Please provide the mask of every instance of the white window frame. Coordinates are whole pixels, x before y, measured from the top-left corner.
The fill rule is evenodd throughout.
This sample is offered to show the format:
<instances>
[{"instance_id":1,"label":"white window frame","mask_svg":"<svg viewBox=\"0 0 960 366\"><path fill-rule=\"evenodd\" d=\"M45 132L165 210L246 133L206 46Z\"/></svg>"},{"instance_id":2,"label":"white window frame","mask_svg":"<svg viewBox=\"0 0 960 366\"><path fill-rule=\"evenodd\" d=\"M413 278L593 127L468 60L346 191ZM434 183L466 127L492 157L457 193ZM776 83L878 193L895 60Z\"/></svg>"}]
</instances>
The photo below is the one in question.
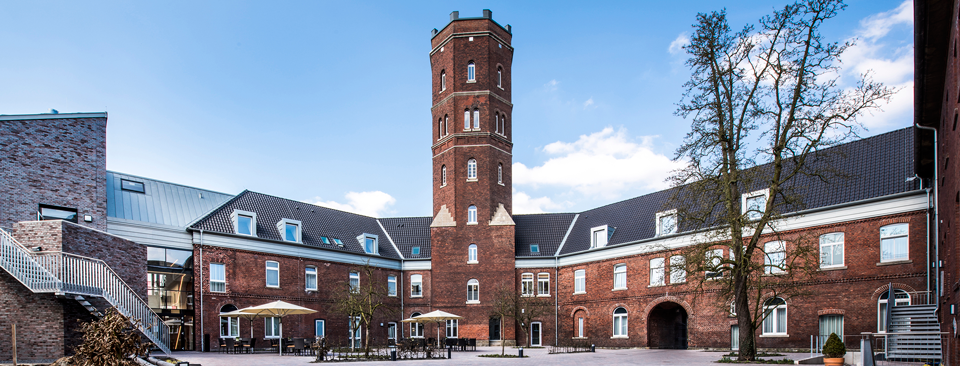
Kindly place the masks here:
<instances>
[{"instance_id":1,"label":"white window frame","mask_svg":"<svg viewBox=\"0 0 960 366\"><path fill-rule=\"evenodd\" d=\"M679 255L675 255L670 257L670 283L673 284L685 283L686 279L685 260L683 256Z\"/></svg>"},{"instance_id":2,"label":"white window frame","mask_svg":"<svg viewBox=\"0 0 960 366\"><path fill-rule=\"evenodd\" d=\"M475 279L470 279L467 284L467 299L466 304L476 304L480 303L479 296L479 281Z\"/></svg>"},{"instance_id":3,"label":"white window frame","mask_svg":"<svg viewBox=\"0 0 960 366\"><path fill-rule=\"evenodd\" d=\"M424 338L424 327L423 323L410 323L410 338ZM418 316L423 314L417 312L411 313L411 318Z\"/></svg>"},{"instance_id":4,"label":"white window frame","mask_svg":"<svg viewBox=\"0 0 960 366\"><path fill-rule=\"evenodd\" d=\"M470 244L468 247L468 259L467 263L470 264L477 264L478 262L478 248L476 244Z\"/></svg>"},{"instance_id":5,"label":"white window frame","mask_svg":"<svg viewBox=\"0 0 960 366\"><path fill-rule=\"evenodd\" d=\"M318 277L317 267L311 265L305 266L305 291L317 291L317 287ZM313 278L313 283L311 288L311 275Z\"/></svg>"},{"instance_id":6,"label":"white window frame","mask_svg":"<svg viewBox=\"0 0 960 366\"><path fill-rule=\"evenodd\" d=\"M325 320L323 319L315 319L315 336L320 337L325 337Z\"/></svg>"},{"instance_id":7,"label":"white window frame","mask_svg":"<svg viewBox=\"0 0 960 366\"><path fill-rule=\"evenodd\" d=\"M351 291L354 292L359 292L360 282L360 273L355 271L350 271L349 274L349 286Z\"/></svg>"},{"instance_id":8,"label":"white window frame","mask_svg":"<svg viewBox=\"0 0 960 366\"><path fill-rule=\"evenodd\" d=\"M502 78L503 68L500 66L498 66L497 71L497 87L498 87L502 89Z\"/></svg>"},{"instance_id":9,"label":"white window frame","mask_svg":"<svg viewBox=\"0 0 960 366\"><path fill-rule=\"evenodd\" d=\"M575 270L574 275L575 283L574 290L574 294L585 294L586 292L585 288L586 280L585 269L578 269L580 270Z\"/></svg>"},{"instance_id":10,"label":"white window frame","mask_svg":"<svg viewBox=\"0 0 960 366\"><path fill-rule=\"evenodd\" d=\"M530 249L531 253L540 253L540 248L538 243L533 243L531 244L530 245Z\"/></svg>"},{"instance_id":11,"label":"white window frame","mask_svg":"<svg viewBox=\"0 0 960 366\"><path fill-rule=\"evenodd\" d=\"M535 295L535 278L533 273L522 273L521 278L521 296L526 297L530 297Z\"/></svg>"},{"instance_id":12,"label":"white window frame","mask_svg":"<svg viewBox=\"0 0 960 366\"><path fill-rule=\"evenodd\" d=\"M617 307L614 311L612 315L613 324L612 333L612 338L629 338L629 334L628 319L629 311L622 307ZM622 313L617 313L617 311L622 309L624 312Z\"/></svg>"},{"instance_id":13,"label":"white window frame","mask_svg":"<svg viewBox=\"0 0 960 366\"><path fill-rule=\"evenodd\" d=\"M600 248L606 246L608 242L608 225L601 225L603 226L594 227L590 229L591 234L590 238L591 242L591 249L596 248Z\"/></svg>"},{"instance_id":14,"label":"white window frame","mask_svg":"<svg viewBox=\"0 0 960 366\"><path fill-rule=\"evenodd\" d=\"M785 271L782 267L786 266L786 243L783 241L772 241L764 244L763 250L764 254L764 273L768 275L784 273ZM783 256L778 259L772 256L777 254Z\"/></svg>"},{"instance_id":15,"label":"white window frame","mask_svg":"<svg viewBox=\"0 0 960 366\"><path fill-rule=\"evenodd\" d=\"M845 263L845 248L844 244L845 240L845 234L842 232L835 232L833 233L824 234L819 237L820 249L820 268L826 268L843 267ZM840 259L839 263L834 263L834 255L837 249L839 249ZM829 264L823 259L828 258L830 259ZM834 240L839 236L839 240Z\"/></svg>"},{"instance_id":16,"label":"white window frame","mask_svg":"<svg viewBox=\"0 0 960 366\"><path fill-rule=\"evenodd\" d=\"M909 252L910 248L909 241L909 223L898 223L896 224L886 225L880 228L880 252L881 262L889 262L906 261L910 259ZM884 247L892 245L896 251L897 239L903 238L906 242L906 247L902 257L896 257L896 252L892 252L893 257L886 257ZM905 229L902 233L892 231L900 227L904 227Z\"/></svg>"},{"instance_id":17,"label":"white window frame","mask_svg":"<svg viewBox=\"0 0 960 366\"><path fill-rule=\"evenodd\" d=\"M362 326L363 326L362 321L359 317L353 317L353 320L348 318L348 338L356 349L362 347L362 339L363 335ZM356 328L351 330L351 328L355 322Z\"/></svg>"},{"instance_id":18,"label":"white window frame","mask_svg":"<svg viewBox=\"0 0 960 366\"><path fill-rule=\"evenodd\" d=\"M280 338L280 334L282 334L282 323L279 317L264 317L264 339L275 339Z\"/></svg>"},{"instance_id":19,"label":"white window frame","mask_svg":"<svg viewBox=\"0 0 960 366\"><path fill-rule=\"evenodd\" d=\"M480 112L478 108L473 109L473 129L475 130L479 130L480 128Z\"/></svg>"},{"instance_id":20,"label":"white window frame","mask_svg":"<svg viewBox=\"0 0 960 366\"><path fill-rule=\"evenodd\" d=\"M467 161L467 180L470 181L478 180L477 176L478 174L478 167L476 159L472 158Z\"/></svg>"},{"instance_id":21,"label":"white window frame","mask_svg":"<svg viewBox=\"0 0 960 366\"><path fill-rule=\"evenodd\" d=\"M531 322L530 329L530 343L531 347L538 347L542 346L543 334L543 327L542 322L537 321ZM534 327L536 327L538 331L534 332ZM536 338L533 337L536 335Z\"/></svg>"},{"instance_id":22,"label":"white window frame","mask_svg":"<svg viewBox=\"0 0 960 366\"><path fill-rule=\"evenodd\" d=\"M390 340L396 340L397 338L397 332L398 326L396 322L388 322L387 325L387 339Z\"/></svg>"},{"instance_id":23,"label":"white window frame","mask_svg":"<svg viewBox=\"0 0 960 366\"><path fill-rule=\"evenodd\" d=\"M881 297L878 297L877 306L878 333L886 333L886 314L887 312L886 307L889 302L889 298L883 299L881 293ZM912 300L910 294L906 291L901 289L894 289L893 295L895 299L895 306L912 305ZM897 298L898 293L907 296L904 298Z\"/></svg>"},{"instance_id":24,"label":"white window frame","mask_svg":"<svg viewBox=\"0 0 960 366\"><path fill-rule=\"evenodd\" d=\"M583 316L577 318L577 338L585 338L585 321Z\"/></svg>"},{"instance_id":25,"label":"white window frame","mask_svg":"<svg viewBox=\"0 0 960 366\"><path fill-rule=\"evenodd\" d=\"M441 187L445 187L447 183L447 170L445 165L442 165L441 170Z\"/></svg>"},{"instance_id":26,"label":"white window frame","mask_svg":"<svg viewBox=\"0 0 960 366\"><path fill-rule=\"evenodd\" d=\"M550 297L550 274L545 272L537 273L537 297Z\"/></svg>"},{"instance_id":27,"label":"white window frame","mask_svg":"<svg viewBox=\"0 0 960 366\"><path fill-rule=\"evenodd\" d=\"M239 317L222 317L220 323L220 338L234 338L239 337ZM229 334L223 334L223 323L225 319L228 327Z\"/></svg>"},{"instance_id":28,"label":"white window frame","mask_svg":"<svg viewBox=\"0 0 960 366\"><path fill-rule=\"evenodd\" d=\"M660 212L656 213L656 236L662 236L667 235L674 234L678 232L678 214L676 209ZM673 226L671 230L667 230L663 227L664 219L673 217Z\"/></svg>"},{"instance_id":29,"label":"white window frame","mask_svg":"<svg viewBox=\"0 0 960 366\"><path fill-rule=\"evenodd\" d=\"M412 274L410 282L411 284L411 298L418 298L423 297L423 282L421 274Z\"/></svg>"},{"instance_id":30,"label":"white window frame","mask_svg":"<svg viewBox=\"0 0 960 366\"><path fill-rule=\"evenodd\" d=\"M711 261L713 263L713 267L719 267L720 262L723 258L723 249L710 249L705 254L705 260ZM713 279L717 279L722 276L722 272L718 271L715 272L711 271L705 271L705 276L707 280Z\"/></svg>"},{"instance_id":31,"label":"white window frame","mask_svg":"<svg viewBox=\"0 0 960 366\"><path fill-rule=\"evenodd\" d=\"M210 292L216 292L221 293L226 292L225 269L225 264L221 263L210 263ZM219 267L219 271L213 269ZM215 284L220 285L215 288Z\"/></svg>"},{"instance_id":32,"label":"white window frame","mask_svg":"<svg viewBox=\"0 0 960 366\"><path fill-rule=\"evenodd\" d=\"M503 185L503 165L502 163L498 163L498 184Z\"/></svg>"},{"instance_id":33,"label":"white window frame","mask_svg":"<svg viewBox=\"0 0 960 366\"><path fill-rule=\"evenodd\" d=\"M769 189L764 189L742 194L741 201L741 214L746 215L748 220L756 220L760 218L765 213L763 212L752 211L748 212L748 201L760 197L764 197L764 203L763 208L766 209L766 203L770 200L769 193Z\"/></svg>"},{"instance_id":34,"label":"white window frame","mask_svg":"<svg viewBox=\"0 0 960 366\"><path fill-rule=\"evenodd\" d=\"M627 266L623 262L618 264L614 265L613 272L613 290L623 290L627 289Z\"/></svg>"},{"instance_id":35,"label":"white window frame","mask_svg":"<svg viewBox=\"0 0 960 366\"><path fill-rule=\"evenodd\" d=\"M468 211L467 224L470 225L474 225L478 224L477 217L477 208L475 205L471 205L468 207Z\"/></svg>"},{"instance_id":36,"label":"white window frame","mask_svg":"<svg viewBox=\"0 0 960 366\"><path fill-rule=\"evenodd\" d=\"M398 287L397 276L395 275L388 275L388 296L393 297L397 297L398 295Z\"/></svg>"},{"instance_id":37,"label":"white window frame","mask_svg":"<svg viewBox=\"0 0 960 366\"><path fill-rule=\"evenodd\" d=\"M665 258L653 258L649 260L650 272L650 282L649 286L651 287L662 286L666 285L666 281Z\"/></svg>"},{"instance_id":38,"label":"white window frame","mask_svg":"<svg viewBox=\"0 0 960 366\"><path fill-rule=\"evenodd\" d=\"M257 229L257 214L253 212L235 209L231 214L231 218L235 234L240 235L250 236L257 237L256 227ZM250 230L250 234L244 234L240 232L238 222L239 216L245 216L251 218Z\"/></svg>"},{"instance_id":39,"label":"white window frame","mask_svg":"<svg viewBox=\"0 0 960 366\"><path fill-rule=\"evenodd\" d=\"M475 82L476 80L476 66L475 62L470 62L468 63L467 68L467 82Z\"/></svg>"},{"instance_id":40,"label":"white window frame","mask_svg":"<svg viewBox=\"0 0 960 366\"><path fill-rule=\"evenodd\" d=\"M364 233L357 237L357 239L363 249L365 253L370 254L379 255L379 244L378 235L374 234ZM368 239L372 241L372 248L367 248L367 243Z\"/></svg>"},{"instance_id":41,"label":"white window frame","mask_svg":"<svg viewBox=\"0 0 960 366\"><path fill-rule=\"evenodd\" d=\"M440 92L442 92L446 90L446 75L445 70L441 70L440 77L441 84L441 88Z\"/></svg>"},{"instance_id":42,"label":"white window frame","mask_svg":"<svg viewBox=\"0 0 960 366\"><path fill-rule=\"evenodd\" d=\"M284 218L276 222L276 226L279 233L282 241L293 242L298 243L302 243L302 221ZM296 227L294 240L289 240L286 235L286 229L287 225L293 225Z\"/></svg>"},{"instance_id":43,"label":"white window frame","mask_svg":"<svg viewBox=\"0 0 960 366\"><path fill-rule=\"evenodd\" d=\"M469 109L466 109L464 113L464 130L466 131L470 129L470 116L471 114Z\"/></svg>"},{"instance_id":44,"label":"white window frame","mask_svg":"<svg viewBox=\"0 0 960 366\"><path fill-rule=\"evenodd\" d=\"M266 287L271 288L280 288L280 283L279 272L280 274L279 266L279 262L275 261L265 261L265 283ZM272 285L270 283L270 272L273 271L276 273L276 284ZM275 268L271 268L271 264L273 264Z\"/></svg>"},{"instance_id":45,"label":"white window frame","mask_svg":"<svg viewBox=\"0 0 960 366\"><path fill-rule=\"evenodd\" d=\"M780 299L784 303L780 305L767 305L765 304L775 298L772 298L765 301L763 312L770 312L763 320L761 327L762 332L761 336L786 336L788 333L788 313L787 315L788 307L786 301L781 298ZM783 329L779 329L780 317L783 317ZM767 328L768 321L772 328L768 333ZM784 309L781 315L780 309Z\"/></svg>"}]
</instances>

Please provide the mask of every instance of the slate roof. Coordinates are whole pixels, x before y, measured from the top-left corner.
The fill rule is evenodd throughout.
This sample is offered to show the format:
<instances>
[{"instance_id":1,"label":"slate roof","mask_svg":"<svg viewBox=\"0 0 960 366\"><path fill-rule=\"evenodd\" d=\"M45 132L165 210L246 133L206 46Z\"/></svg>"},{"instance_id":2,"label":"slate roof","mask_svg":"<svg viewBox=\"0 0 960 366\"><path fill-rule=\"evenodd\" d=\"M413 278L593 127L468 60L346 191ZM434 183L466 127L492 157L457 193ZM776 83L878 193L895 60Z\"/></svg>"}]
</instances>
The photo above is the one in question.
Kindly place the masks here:
<instances>
[{"instance_id":1,"label":"slate roof","mask_svg":"<svg viewBox=\"0 0 960 366\"><path fill-rule=\"evenodd\" d=\"M918 189L920 182L904 180L914 175L914 129L910 127L837 146L823 150L810 164L833 168L847 177L833 177L828 181L805 175L797 176L791 185L804 200L805 207L794 207L785 209L785 214L803 209L812 209L896 194ZM655 214L672 208L665 206L676 189L667 189L581 212L560 255L588 250L590 246L590 228L606 225L616 228L606 246L622 244L655 237ZM691 230L681 222L680 231ZM768 165L762 165L753 169L768 169Z\"/></svg>"},{"instance_id":2,"label":"slate roof","mask_svg":"<svg viewBox=\"0 0 960 366\"><path fill-rule=\"evenodd\" d=\"M302 221L302 242L306 245L331 250L361 254L365 253L361 244L356 238L365 233L378 235L379 256L396 259L400 258L375 218L346 212L250 191L246 190L207 216L191 225L191 229L230 234L234 233L231 215L235 209L257 213L256 224L256 233L259 238L278 241L282 240L275 224L284 218ZM340 239L344 245L344 248L334 244L332 238ZM321 237L331 238L331 244L323 244Z\"/></svg>"},{"instance_id":3,"label":"slate roof","mask_svg":"<svg viewBox=\"0 0 960 366\"><path fill-rule=\"evenodd\" d=\"M513 219L516 224L515 233L516 257L554 257L576 214L572 213L550 213L544 214L513 215ZM531 244L538 244L539 252L534 254L531 250Z\"/></svg>"},{"instance_id":4,"label":"slate roof","mask_svg":"<svg viewBox=\"0 0 960 366\"><path fill-rule=\"evenodd\" d=\"M399 218L383 218L379 219L380 223L389 234L401 252L405 259L430 258L431 254L430 247L430 225L432 222L432 217L403 217ZM412 254L412 247L420 247L420 251L418 255Z\"/></svg>"},{"instance_id":5,"label":"slate roof","mask_svg":"<svg viewBox=\"0 0 960 366\"><path fill-rule=\"evenodd\" d=\"M184 228L190 223L232 198L233 195L207 190L126 174L111 171L107 171L106 180L107 208L107 216L110 217ZM144 193L121 190L121 180L128 180L144 184Z\"/></svg>"}]
</instances>

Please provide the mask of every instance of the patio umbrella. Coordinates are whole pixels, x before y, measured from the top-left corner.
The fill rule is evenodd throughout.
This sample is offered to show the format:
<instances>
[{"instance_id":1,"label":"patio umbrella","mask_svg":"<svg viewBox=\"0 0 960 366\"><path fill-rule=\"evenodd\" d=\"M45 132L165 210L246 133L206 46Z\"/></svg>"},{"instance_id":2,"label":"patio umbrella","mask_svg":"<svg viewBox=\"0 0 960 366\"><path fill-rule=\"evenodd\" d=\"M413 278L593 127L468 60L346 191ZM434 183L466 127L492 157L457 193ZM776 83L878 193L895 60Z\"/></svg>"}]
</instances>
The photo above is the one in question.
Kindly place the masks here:
<instances>
[{"instance_id":1,"label":"patio umbrella","mask_svg":"<svg viewBox=\"0 0 960 366\"><path fill-rule=\"evenodd\" d=\"M295 305L282 301L276 301L270 303L238 310L239 312L249 314L256 314L263 317L276 317L280 319L280 335L278 351L282 355L283 344L282 343L282 318L289 315L297 315L315 313L318 311Z\"/></svg>"},{"instance_id":2,"label":"patio umbrella","mask_svg":"<svg viewBox=\"0 0 960 366\"><path fill-rule=\"evenodd\" d=\"M437 332L438 332L437 340L439 341L440 337L440 322L451 320L459 320L463 317L440 310L437 310L432 312L420 315L415 317L402 320L401 322L412 323L437 322L438 326Z\"/></svg>"},{"instance_id":3,"label":"patio umbrella","mask_svg":"<svg viewBox=\"0 0 960 366\"><path fill-rule=\"evenodd\" d=\"M245 313L241 312L241 310L235 310L233 311L219 314L220 317L238 317L250 320L250 335L253 339L253 327L252 323L254 319L259 318L269 317L269 316L257 314Z\"/></svg>"}]
</instances>

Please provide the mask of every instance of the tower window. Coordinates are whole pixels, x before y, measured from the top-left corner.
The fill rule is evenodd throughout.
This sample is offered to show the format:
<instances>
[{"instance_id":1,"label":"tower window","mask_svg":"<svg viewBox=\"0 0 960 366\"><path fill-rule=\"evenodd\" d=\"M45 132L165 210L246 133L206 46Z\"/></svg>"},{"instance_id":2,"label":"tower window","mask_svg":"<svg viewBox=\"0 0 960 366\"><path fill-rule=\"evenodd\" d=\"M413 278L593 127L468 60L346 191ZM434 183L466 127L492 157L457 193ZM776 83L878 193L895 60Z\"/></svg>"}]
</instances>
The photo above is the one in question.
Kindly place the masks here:
<instances>
[{"instance_id":1,"label":"tower window","mask_svg":"<svg viewBox=\"0 0 960 366\"><path fill-rule=\"evenodd\" d=\"M499 67L498 65L497 74L497 86L501 88L502 88L502 71L503 71L502 67Z\"/></svg>"},{"instance_id":2,"label":"tower window","mask_svg":"<svg viewBox=\"0 0 960 366\"><path fill-rule=\"evenodd\" d=\"M446 82L445 78L446 74L445 75L445 70L442 70L440 74L441 93L443 91L445 91L446 87Z\"/></svg>"},{"instance_id":3,"label":"tower window","mask_svg":"<svg viewBox=\"0 0 960 366\"><path fill-rule=\"evenodd\" d=\"M470 128L470 113L469 109L466 109L464 113L464 130L469 130Z\"/></svg>"},{"instance_id":4,"label":"tower window","mask_svg":"<svg viewBox=\"0 0 960 366\"><path fill-rule=\"evenodd\" d=\"M468 220L467 224L477 224L477 209L475 205L471 205L468 209Z\"/></svg>"},{"instance_id":5,"label":"tower window","mask_svg":"<svg viewBox=\"0 0 960 366\"><path fill-rule=\"evenodd\" d=\"M479 129L480 127L480 113L479 109L474 109L473 114L473 128L475 129Z\"/></svg>"},{"instance_id":6,"label":"tower window","mask_svg":"<svg viewBox=\"0 0 960 366\"><path fill-rule=\"evenodd\" d=\"M468 82L474 82L476 81L475 68L475 63L471 61L471 62L468 63L467 68L467 76Z\"/></svg>"},{"instance_id":7,"label":"tower window","mask_svg":"<svg viewBox=\"0 0 960 366\"><path fill-rule=\"evenodd\" d=\"M447 171L445 166L444 164L441 168L441 187L445 186L447 182Z\"/></svg>"},{"instance_id":8,"label":"tower window","mask_svg":"<svg viewBox=\"0 0 960 366\"><path fill-rule=\"evenodd\" d=\"M445 114L443 121L443 133L444 137L445 135L449 134L448 123L449 117L446 115Z\"/></svg>"},{"instance_id":9,"label":"tower window","mask_svg":"<svg viewBox=\"0 0 960 366\"><path fill-rule=\"evenodd\" d=\"M468 280L468 292L467 303L479 303L479 281L475 279Z\"/></svg>"},{"instance_id":10,"label":"tower window","mask_svg":"<svg viewBox=\"0 0 960 366\"><path fill-rule=\"evenodd\" d=\"M478 248L476 244L470 244L468 248L468 263L478 263Z\"/></svg>"},{"instance_id":11,"label":"tower window","mask_svg":"<svg viewBox=\"0 0 960 366\"><path fill-rule=\"evenodd\" d=\"M505 136L505 129L506 117L504 114L502 117L501 115L500 123L501 125L499 130L501 135Z\"/></svg>"},{"instance_id":12,"label":"tower window","mask_svg":"<svg viewBox=\"0 0 960 366\"><path fill-rule=\"evenodd\" d=\"M503 183L503 164L501 163L499 164L498 165L498 183L502 185Z\"/></svg>"},{"instance_id":13,"label":"tower window","mask_svg":"<svg viewBox=\"0 0 960 366\"><path fill-rule=\"evenodd\" d=\"M438 119L438 140L442 138L444 136L444 132L443 128L444 126L443 119Z\"/></svg>"},{"instance_id":14,"label":"tower window","mask_svg":"<svg viewBox=\"0 0 960 366\"><path fill-rule=\"evenodd\" d=\"M499 112L496 112L495 115L495 132L498 133L500 132L500 119Z\"/></svg>"},{"instance_id":15,"label":"tower window","mask_svg":"<svg viewBox=\"0 0 960 366\"><path fill-rule=\"evenodd\" d=\"M467 179L470 180L476 180L477 178L477 163L475 159L469 159L467 165Z\"/></svg>"}]
</instances>

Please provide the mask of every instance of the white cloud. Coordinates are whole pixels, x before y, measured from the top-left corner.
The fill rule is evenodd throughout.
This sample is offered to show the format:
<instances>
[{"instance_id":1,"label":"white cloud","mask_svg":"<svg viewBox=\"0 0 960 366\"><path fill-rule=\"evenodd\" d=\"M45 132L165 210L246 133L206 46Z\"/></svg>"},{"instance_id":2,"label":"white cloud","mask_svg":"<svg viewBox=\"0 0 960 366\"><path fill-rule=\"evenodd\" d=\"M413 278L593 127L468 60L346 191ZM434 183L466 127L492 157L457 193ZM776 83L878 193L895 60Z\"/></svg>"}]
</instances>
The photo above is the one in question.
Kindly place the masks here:
<instances>
[{"instance_id":1,"label":"white cloud","mask_svg":"<svg viewBox=\"0 0 960 366\"><path fill-rule=\"evenodd\" d=\"M523 192L517 192L514 188L513 197L513 205L512 210L514 215L519 214L531 214L548 212L548 210L553 211L563 208L563 205L554 203L551 198L547 197L532 198L527 194Z\"/></svg>"},{"instance_id":2,"label":"white cloud","mask_svg":"<svg viewBox=\"0 0 960 366\"><path fill-rule=\"evenodd\" d=\"M333 201L321 201L320 197L316 197L314 200L306 202L317 205L373 217L379 217L386 212L389 207L396 203L396 199L387 193L380 191L354 192L350 191L345 196L347 203L341 203Z\"/></svg>"},{"instance_id":3,"label":"white cloud","mask_svg":"<svg viewBox=\"0 0 960 366\"><path fill-rule=\"evenodd\" d=\"M526 185L535 188L542 186L549 186L572 189L585 195L607 198L616 198L625 190L638 188L656 190L667 188L668 184L664 180L669 176L669 172L682 167L682 163L671 161L669 157L655 153L652 149L653 136L641 137L639 143L631 141L626 130L622 128L616 131L611 126L589 135L581 135L577 141L571 142L558 141L547 145L543 148L543 152L555 156L540 166L529 167L517 161L513 166L514 185Z\"/></svg>"},{"instance_id":4,"label":"white cloud","mask_svg":"<svg viewBox=\"0 0 960 366\"><path fill-rule=\"evenodd\" d=\"M893 26L901 24L913 25L913 0L906 0L895 9L885 12L875 14L861 20L859 35L866 38L875 39L885 36Z\"/></svg>"},{"instance_id":5,"label":"white cloud","mask_svg":"<svg viewBox=\"0 0 960 366\"><path fill-rule=\"evenodd\" d=\"M668 48L668 52L673 55L675 55L683 51L683 47L690 44L690 40L686 32L683 32L678 35L676 39L671 42Z\"/></svg>"},{"instance_id":6,"label":"white cloud","mask_svg":"<svg viewBox=\"0 0 960 366\"><path fill-rule=\"evenodd\" d=\"M583 103L584 109L586 109L589 107L594 105L595 103L592 97Z\"/></svg>"},{"instance_id":7,"label":"white cloud","mask_svg":"<svg viewBox=\"0 0 960 366\"><path fill-rule=\"evenodd\" d=\"M549 91L555 91L558 89L558 85L560 82L554 79L547 82L544 86L544 88Z\"/></svg>"}]
</instances>

